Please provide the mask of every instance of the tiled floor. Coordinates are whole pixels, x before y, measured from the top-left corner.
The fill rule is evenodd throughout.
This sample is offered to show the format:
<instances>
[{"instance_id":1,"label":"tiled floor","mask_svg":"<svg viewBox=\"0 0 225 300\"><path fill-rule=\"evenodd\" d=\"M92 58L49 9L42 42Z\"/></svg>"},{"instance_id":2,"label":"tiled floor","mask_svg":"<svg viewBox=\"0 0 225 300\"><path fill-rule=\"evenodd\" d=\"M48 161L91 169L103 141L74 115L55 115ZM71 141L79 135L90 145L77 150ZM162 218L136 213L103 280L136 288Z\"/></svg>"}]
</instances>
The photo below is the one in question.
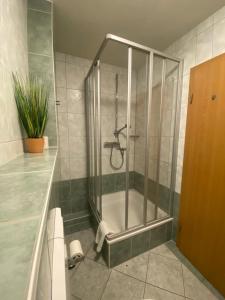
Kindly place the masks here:
<instances>
[{"instance_id":1,"label":"tiled floor","mask_svg":"<svg viewBox=\"0 0 225 300\"><path fill-rule=\"evenodd\" d=\"M73 234L66 237L67 245L72 239L80 239L86 257L82 262L73 269L69 271L70 279L71 300L96 300L100 299L105 300L139 300L143 299L160 300L209 300L224 299L188 261L179 251L176 247L174 242L171 241L134 258L112 269L107 268L101 255L97 255L94 249L94 234L91 228Z\"/></svg>"}]
</instances>

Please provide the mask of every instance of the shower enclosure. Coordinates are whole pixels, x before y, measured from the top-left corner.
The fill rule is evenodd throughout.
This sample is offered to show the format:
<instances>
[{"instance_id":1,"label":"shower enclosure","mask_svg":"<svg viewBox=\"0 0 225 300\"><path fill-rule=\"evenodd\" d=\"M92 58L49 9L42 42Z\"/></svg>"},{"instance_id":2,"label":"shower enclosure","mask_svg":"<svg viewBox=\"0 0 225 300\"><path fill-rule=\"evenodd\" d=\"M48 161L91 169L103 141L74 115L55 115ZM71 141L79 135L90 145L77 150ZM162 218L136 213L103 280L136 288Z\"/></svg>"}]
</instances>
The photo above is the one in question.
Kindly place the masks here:
<instances>
[{"instance_id":1,"label":"shower enclosure","mask_svg":"<svg viewBox=\"0 0 225 300\"><path fill-rule=\"evenodd\" d=\"M136 235L150 229L172 221L173 197L175 186L179 115L179 100L182 64L180 60L160 52L108 33L96 56L85 80L85 90L87 125L89 192L89 202L97 222L104 220L108 225L110 233L107 237L107 242L111 243L125 239L129 236Z\"/></svg>"}]
</instances>

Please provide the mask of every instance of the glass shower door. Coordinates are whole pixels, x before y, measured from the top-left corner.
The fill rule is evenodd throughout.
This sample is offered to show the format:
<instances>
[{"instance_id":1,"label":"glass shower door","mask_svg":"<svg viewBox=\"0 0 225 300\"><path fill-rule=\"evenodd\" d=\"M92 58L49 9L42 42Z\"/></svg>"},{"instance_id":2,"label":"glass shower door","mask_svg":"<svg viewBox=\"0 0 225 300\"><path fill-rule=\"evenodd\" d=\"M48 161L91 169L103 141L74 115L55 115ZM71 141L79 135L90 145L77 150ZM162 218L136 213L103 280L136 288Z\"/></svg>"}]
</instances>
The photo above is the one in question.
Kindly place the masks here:
<instances>
[{"instance_id":1,"label":"glass shower door","mask_svg":"<svg viewBox=\"0 0 225 300\"><path fill-rule=\"evenodd\" d=\"M129 139L129 170L128 203L129 201L128 210L128 229L138 226L145 224L145 212L146 208L145 201L145 168L146 164L145 159L147 123L148 91L147 93L148 83L148 73L149 61L147 53L136 49L132 49L132 54L131 65L129 70L131 73L130 80L131 84L130 89L130 110L127 109L128 118L130 118Z\"/></svg>"},{"instance_id":2,"label":"glass shower door","mask_svg":"<svg viewBox=\"0 0 225 300\"><path fill-rule=\"evenodd\" d=\"M149 184L148 197L151 203L154 204L154 210L149 210L147 217L148 222L164 218L169 216L170 212L172 197L172 181L171 174L172 172L174 143L175 125L175 119L177 92L178 70L179 64L170 60L154 55L152 94L151 109L149 135L150 142L149 161L149 169L148 176Z\"/></svg>"},{"instance_id":3,"label":"glass shower door","mask_svg":"<svg viewBox=\"0 0 225 300\"><path fill-rule=\"evenodd\" d=\"M100 184L101 178L100 173L101 163L100 165L101 157L99 150L100 129L99 114L99 100L100 102L99 93L100 75L99 71L99 67L93 67L92 71L89 76L86 82L86 87L87 103L86 103L88 119L87 125L88 139L88 151L89 167L88 171L89 175L89 199L90 203L96 214L101 218L101 191Z\"/></svg>"}]
</instances>

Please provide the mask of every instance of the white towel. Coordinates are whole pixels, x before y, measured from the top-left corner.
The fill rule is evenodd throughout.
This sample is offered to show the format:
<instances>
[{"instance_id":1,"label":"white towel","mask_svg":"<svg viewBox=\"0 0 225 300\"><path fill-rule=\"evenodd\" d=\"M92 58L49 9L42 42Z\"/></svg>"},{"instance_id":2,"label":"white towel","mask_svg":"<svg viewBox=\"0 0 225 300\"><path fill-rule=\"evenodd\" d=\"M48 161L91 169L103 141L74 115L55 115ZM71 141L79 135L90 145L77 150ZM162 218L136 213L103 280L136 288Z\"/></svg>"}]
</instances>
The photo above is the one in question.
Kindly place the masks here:
<instances>
[{"instance_id":1,"label":"white towel","mask_svg":"<svg viewBox=\"0 0 225 300\"><path fill-rule=\"evenodd\" d=\"M111 233L113 232L111 231L110 231L108 227L106 222L105 221L101 221L98 227L98 229L96 235L96 239L95 241L97 245L98 243L97 249L98 254L101 251L105 237L106 236Z\"/></svg>"}]
</instances>

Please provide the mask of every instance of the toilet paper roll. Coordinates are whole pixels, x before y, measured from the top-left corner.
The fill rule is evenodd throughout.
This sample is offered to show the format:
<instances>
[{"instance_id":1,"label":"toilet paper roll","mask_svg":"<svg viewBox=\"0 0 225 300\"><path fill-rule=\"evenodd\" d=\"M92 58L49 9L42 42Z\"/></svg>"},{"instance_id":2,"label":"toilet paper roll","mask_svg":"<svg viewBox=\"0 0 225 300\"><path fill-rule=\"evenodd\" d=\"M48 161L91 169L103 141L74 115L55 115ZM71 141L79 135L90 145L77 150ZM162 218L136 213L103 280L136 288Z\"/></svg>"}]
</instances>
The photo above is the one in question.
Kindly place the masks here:
<instances>
[{"instance_id":1,"label":"toilet paper roll","mask_svg":"<svg viewBox=\"0 0 225 300\"><path fill-rule=\"evenodd\" d=\"M71 242L69 246L70 251L70 255L71 259L76 260L76 261L81 260L84 256L84 254L79 240L75 240Z\"/></svg>"}]
</instances>

